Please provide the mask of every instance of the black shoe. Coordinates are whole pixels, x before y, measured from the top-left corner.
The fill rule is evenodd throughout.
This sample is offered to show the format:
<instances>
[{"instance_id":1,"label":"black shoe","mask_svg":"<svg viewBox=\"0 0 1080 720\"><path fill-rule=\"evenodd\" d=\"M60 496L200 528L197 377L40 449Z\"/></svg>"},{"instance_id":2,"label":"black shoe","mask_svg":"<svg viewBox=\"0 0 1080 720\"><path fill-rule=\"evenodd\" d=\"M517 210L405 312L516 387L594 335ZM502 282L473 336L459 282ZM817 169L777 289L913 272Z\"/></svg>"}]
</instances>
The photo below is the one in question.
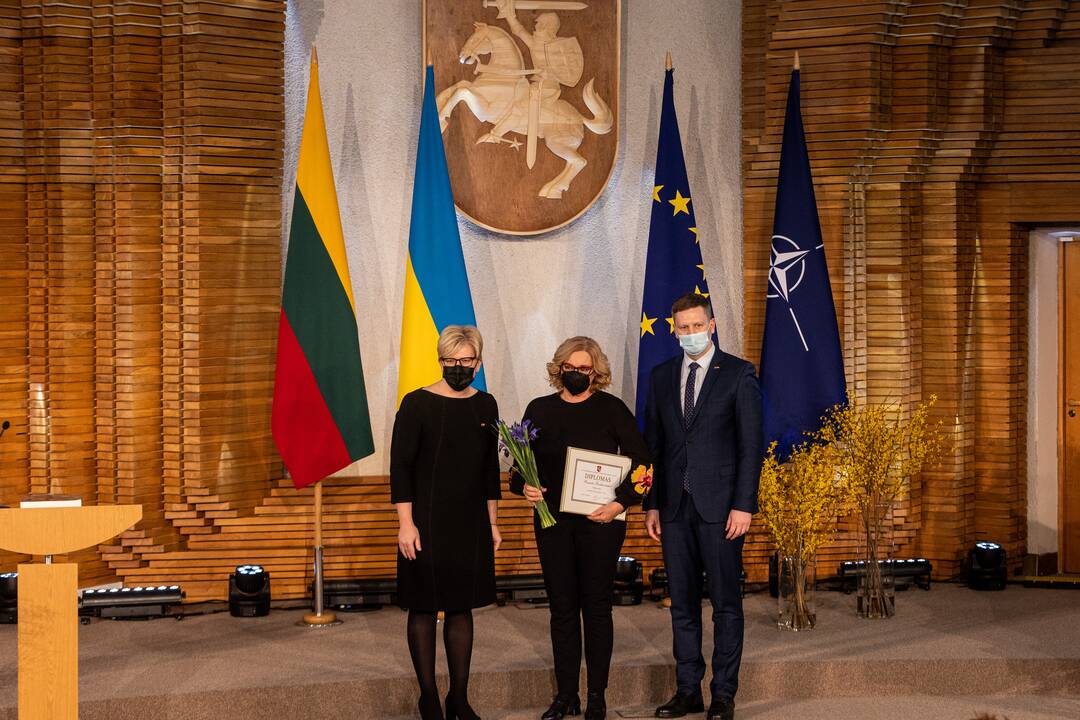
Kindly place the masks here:
<instances>
[{"instance_id":1,"label":"black shoe","mask_svg":"<svg viewBox=\"0 0 1080 720\"><path fill-rule=\"evenodd\" d=\"M734 701L727 698L715 698L710 705L707 716L707 720L734 720Z\"/></svg>"},{"instance_id":2,"label":"black shoe","mask_svg":"<svg viewBox=\"0 0 1080 720\"><path fill-rule=\"evenodd\" d=\"M576 695L570 698L557 696L545 713L541 716L541 720L563 720L564 717L571 716L577 716L581 714L581 707L580 700Z\"/></svg>"},{"instance_id":3,"label":"black shoe","mask_svg":"<svg viewBox=\"0 0 1080 720\"><path fill-rule=\"evenodd\" d=\"M448 695L445 702L446 709L445 720L481 720L468 703L467 700L461 705L455 702L452 696Z\"/></svg>"},{"instance_id":4,"label":"black shoe","mask_svg":"<svg viewBox=\"0 0 1080 720\"><path fill-rule=\"evenodd\" d=\"M677 693L667 703L658 707L655 712L655 717L660 718L680 718L692 713L699 713L704 711L704 705L701 696L685 695Z\"/></svg>"},{"instance_id":5,"label":"black shoe","mask_svg":"<svg viewBox=\"0 0 1080 720\"><path fill-rule=\"evenodd\" d=\"M422 720L444 720L443 710L438 696L434 695L421 695L418 704L418 709Z\"/></svg>"},{"instance_id":6,"label":"black shoe","mask_svg":"<svg viewBox=\"0 0 1080 720\"><path fill-rule=\"evenodd\" d=\"M605 697L603 692L589 692L587 696L587 706L584 715L584 720L606 720L606 704Z\"/></svg>"}]
</instances>

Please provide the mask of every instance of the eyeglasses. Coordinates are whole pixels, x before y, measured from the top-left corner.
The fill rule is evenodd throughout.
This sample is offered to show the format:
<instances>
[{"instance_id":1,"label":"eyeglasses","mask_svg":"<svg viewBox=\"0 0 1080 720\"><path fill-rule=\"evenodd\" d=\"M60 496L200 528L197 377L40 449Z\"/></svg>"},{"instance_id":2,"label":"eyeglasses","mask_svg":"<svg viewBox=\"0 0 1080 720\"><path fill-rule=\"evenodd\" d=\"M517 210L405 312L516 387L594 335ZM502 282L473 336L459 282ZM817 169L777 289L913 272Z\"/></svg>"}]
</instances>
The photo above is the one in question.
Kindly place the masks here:
<instances>
[{"instance_id":1,"label":"eyeglasses","mask_svg":"<svg viewBox=\"0 0 1080 720\"><path fill-rule=\"evenodd\" d=\"M563 363L560 369L564 372L578 372L587 375L592 375L595 369L591 366L575 366L569 363Z\"/></svg>"},{"instance_id":2,"label":"eyeglasses","mask_svg":"<svg viewBox=\"0 0 1080 720\"><path fill-rule=\"evenodd\" d=\"M478 358L476 357L452 358L441 357L439 360L442 364L449 367L456 366L460 366L471 367L477 362Z\"/></svg>"}]
</instances>

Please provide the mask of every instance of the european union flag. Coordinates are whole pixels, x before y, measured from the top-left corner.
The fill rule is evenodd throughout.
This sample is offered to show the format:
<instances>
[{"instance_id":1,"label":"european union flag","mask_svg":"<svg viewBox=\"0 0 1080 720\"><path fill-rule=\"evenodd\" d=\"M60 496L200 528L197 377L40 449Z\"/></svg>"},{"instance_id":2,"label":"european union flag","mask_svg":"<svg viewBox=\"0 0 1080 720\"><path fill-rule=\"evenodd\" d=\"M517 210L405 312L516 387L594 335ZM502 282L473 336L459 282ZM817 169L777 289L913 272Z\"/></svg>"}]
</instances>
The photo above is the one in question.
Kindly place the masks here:
<instances>
[{"instance_id":1,"label":"european union flag","mask_svg":"<svg viewBox=\"0 0 1080 720\"><path fill-rule=\"evenodd\" d=\"M669 308L678 297L691 292L709 296L690 191L673 97L673 69L666 72L657 154L640 326L636 405L638 423L643 426L650 373L655 366L681 352L674 330Z\"/></svg>"},{"instance_id":2,"label":"european union flag","mask_svg":"<svg viewBox=\"0 0 1080 720\"><path fill-rule=\"evenodd\" d=\"M840 341L800 110L800 74L797 68L792 73L787 102L771 248L760 378L764 408L764 432L766 444L777 440L777 455L784 459L803 439L803 432L819 430L821 417L829 408L846 401L846 387Z\"/></svg>"}]
</instances>

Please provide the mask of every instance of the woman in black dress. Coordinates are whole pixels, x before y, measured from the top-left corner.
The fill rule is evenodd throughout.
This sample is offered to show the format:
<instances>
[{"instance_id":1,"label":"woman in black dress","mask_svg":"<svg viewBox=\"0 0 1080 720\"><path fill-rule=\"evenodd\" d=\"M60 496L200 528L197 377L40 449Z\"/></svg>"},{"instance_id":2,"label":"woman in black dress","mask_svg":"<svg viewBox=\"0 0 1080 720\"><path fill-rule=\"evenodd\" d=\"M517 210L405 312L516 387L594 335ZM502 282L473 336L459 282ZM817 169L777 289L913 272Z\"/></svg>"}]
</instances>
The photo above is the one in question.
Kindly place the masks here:
<instances>
[{"instance_id":1,"label":"woman in black dress","mask_svg":"<svg viewBox=\"0 0 1080 720\"><path fill-rule=\"evenodd\" d=\"M547 366L549 382L558 392L532 400L524 415L540 431L532 443L543 491L525 485L518 474L511 480L511 490L535 503L544 498L558 522L551 528L541 529L538 521L534 522L539 556L549 600L551 635L558 694L541 720L558 720L581 712L578 688L581 658L583 620L588 690L585 720L603 720L606 716L605 694L613 644L612 596L617 562L626 531L625 522L615 518L630 506L640 504L647 489L643 483L639 492L631 478L634 469L648 464L648 451L632 413L618 397L602 391L611 381L609 362L598 344L589 337L573 337L563 342ZM559 511L567 447L625 455L632 459L632 470L616 490L615 499L587 516Z\"/></svg>"},{"instance_id":2,"label":"woman in black dress","mask_svg":"<svg viewBox=\"0 0 1080 720\"><path fill-rule=\"evenodd\" d=\"M500 496L499 460L494 425L499 415L494 397L470 386L482 356L482 338L474 326L449 326L439 335L438 350L443 380L405 395L396 416L391 444L391 502L395 504L399 518L398 590L399 604L408 610L407 640L420 688L419 710L424 720L443 719L435 678L435 660L437 612L445 611L444 636L450 680L445 717L449 720L479 720L467 701L467 691L473 639L472 609L495 603L494 554L502 540L497 526L497 502Z\"/></svg>"}]
</instances>

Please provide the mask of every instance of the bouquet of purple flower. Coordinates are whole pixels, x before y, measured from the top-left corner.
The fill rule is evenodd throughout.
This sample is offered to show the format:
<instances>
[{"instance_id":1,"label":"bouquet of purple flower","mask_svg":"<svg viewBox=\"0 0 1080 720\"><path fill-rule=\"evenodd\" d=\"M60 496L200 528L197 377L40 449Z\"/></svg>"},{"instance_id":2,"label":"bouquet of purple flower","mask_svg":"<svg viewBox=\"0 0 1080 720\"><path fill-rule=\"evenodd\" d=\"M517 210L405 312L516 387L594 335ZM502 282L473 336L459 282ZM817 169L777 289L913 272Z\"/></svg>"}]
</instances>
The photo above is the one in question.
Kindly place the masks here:
<instances>
[{"instance_id":1,"label":"bouquet of purple flower","mask_svg":"<svg viewBox=\"0 0 1080 720\"><path fill-rule=\"evenodd\" d=\"M496 425L501 444L508 450L515 463L515 469L522 477L525 483L537 489L541 489L535 457L530 442L538 436L539 430L533 426L528 419L520 423L510 424L500 420ZM552 515L545 501L541 500L534 507L540 519L542 528L548 528L556 524L556 520Z\"/></svg>"}]
</instances>

